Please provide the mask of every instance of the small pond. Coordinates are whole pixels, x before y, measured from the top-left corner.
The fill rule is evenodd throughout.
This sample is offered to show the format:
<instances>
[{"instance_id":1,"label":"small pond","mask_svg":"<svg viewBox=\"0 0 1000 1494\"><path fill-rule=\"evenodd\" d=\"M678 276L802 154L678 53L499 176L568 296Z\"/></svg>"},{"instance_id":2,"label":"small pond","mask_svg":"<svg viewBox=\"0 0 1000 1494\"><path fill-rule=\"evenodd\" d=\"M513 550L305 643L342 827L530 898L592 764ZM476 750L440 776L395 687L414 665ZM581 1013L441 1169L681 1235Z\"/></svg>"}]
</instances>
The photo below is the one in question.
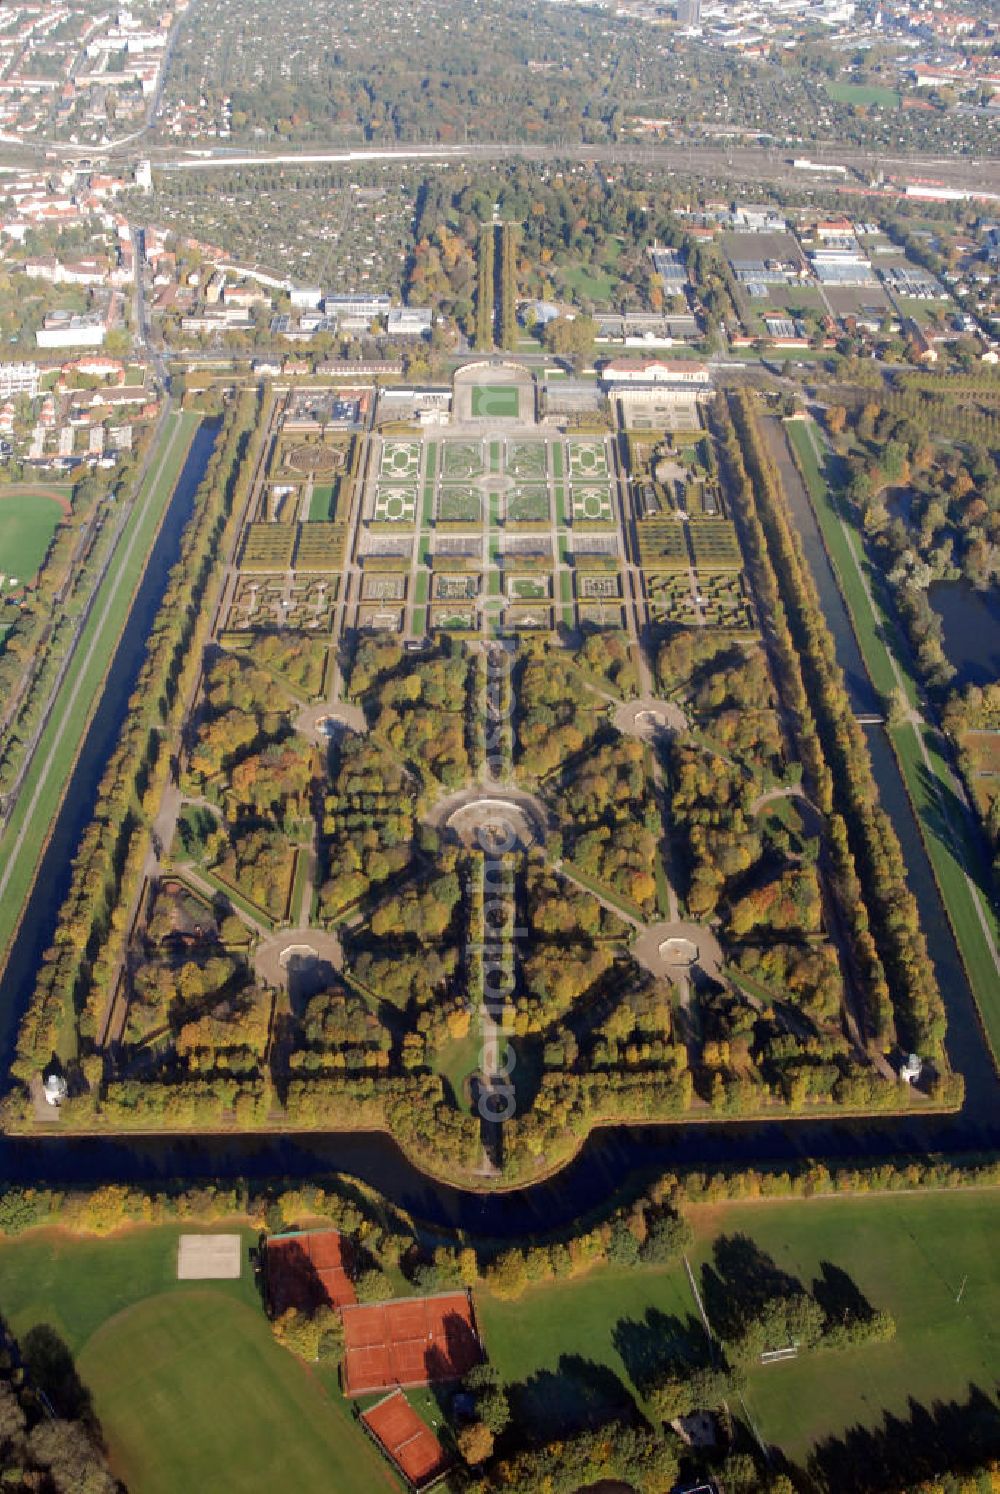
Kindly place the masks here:
<instances>
[{"instance_id":1,"label":"small pond","mask_svg":"<svg viewBox=\"0 0 1000 1494\"><path fill-rule=\"evenodd\" d=\"M962 687L971 684L983 686L1000 677L1000 588L977 589L965 581L934 582L928 593L931 604L942 620L945 652L957 671L955 686Z\"/></svg>"}]
</instances>

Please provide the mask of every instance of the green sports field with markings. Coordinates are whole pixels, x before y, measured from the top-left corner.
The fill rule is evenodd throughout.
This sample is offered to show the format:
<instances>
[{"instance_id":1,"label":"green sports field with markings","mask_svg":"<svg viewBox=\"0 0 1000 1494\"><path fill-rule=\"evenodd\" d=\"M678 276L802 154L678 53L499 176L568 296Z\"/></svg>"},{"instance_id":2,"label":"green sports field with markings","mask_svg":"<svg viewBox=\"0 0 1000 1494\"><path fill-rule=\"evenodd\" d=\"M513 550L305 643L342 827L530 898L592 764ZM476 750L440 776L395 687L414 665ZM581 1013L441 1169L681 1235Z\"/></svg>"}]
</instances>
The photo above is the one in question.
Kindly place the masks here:
<instances>
[{"instance_id":1,"label":"green sports field with markings","mask_svg":"<svg viewBox=\"0 0 1000 1494\"><path fill-rule=\"evenodd\" d=\"M56 529L64 514L63 504L55 498L36 491L0 490L0 577L0 593L8 591L13 583L23 585L33 581L41 567Z\"/></svg>"}]
</instances>

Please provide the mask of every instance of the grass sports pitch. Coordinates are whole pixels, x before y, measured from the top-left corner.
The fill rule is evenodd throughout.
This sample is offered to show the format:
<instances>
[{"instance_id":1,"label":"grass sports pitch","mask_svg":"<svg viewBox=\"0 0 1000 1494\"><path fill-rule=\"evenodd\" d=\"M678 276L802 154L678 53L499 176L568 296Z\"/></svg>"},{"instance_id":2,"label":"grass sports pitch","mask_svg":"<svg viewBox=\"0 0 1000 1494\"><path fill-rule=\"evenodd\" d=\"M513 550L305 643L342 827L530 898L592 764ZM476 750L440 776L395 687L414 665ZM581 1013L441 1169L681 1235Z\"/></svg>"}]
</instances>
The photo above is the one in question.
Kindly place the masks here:
<instances>
[{"instance_id":1,"label":"grass sports pitch","mask_svg":"<svg viewBox=\"0 0 1000 1494\"><path fill-rule=\"evenodd\" d=\"M0 493L0 574L5 578L0 589L7 589L13 577L22 584L32 582L39 571L56 528L65 513L64 500L35 491L15 492L8 495Z\"/></svg>"},{"instance_id":2,"label":"grass sports pitch","mask_svg":"<svg viewBox=\"0 0 1000 1494\"><path fill-rule=\"evenodd\" d=\"M482 385L472 389L471 409L473 418L508 419L518 419L520 412L520 399L518 387L510 385Z\"/></svg>"},{"instance_id":3,"label":"grass sports pitch","mask_svg":"<svg viewBox=\"0 0 1000 1494\"><path fill-rule=\"evenodd\" d=\"M0 1245L7 1321L21 1338L37 1323L50 1323L73 1355L88 1389L117 1470L130 1489L146 1494L173 1494L177 1489L217 1487L221 1469L225 1487L250 1491L291 1487L303 1494L370 1494L395 1488L379 1455L354 1422L326 1370L308 1370L276 1342L262 1310L245 1252L257 1241L256 1231L243 1230L243 1272L239 1280L192 1284L176 1280L177 1225L123 1232L109 1240L38 1234Z\"/></svg>"}]
</instances>

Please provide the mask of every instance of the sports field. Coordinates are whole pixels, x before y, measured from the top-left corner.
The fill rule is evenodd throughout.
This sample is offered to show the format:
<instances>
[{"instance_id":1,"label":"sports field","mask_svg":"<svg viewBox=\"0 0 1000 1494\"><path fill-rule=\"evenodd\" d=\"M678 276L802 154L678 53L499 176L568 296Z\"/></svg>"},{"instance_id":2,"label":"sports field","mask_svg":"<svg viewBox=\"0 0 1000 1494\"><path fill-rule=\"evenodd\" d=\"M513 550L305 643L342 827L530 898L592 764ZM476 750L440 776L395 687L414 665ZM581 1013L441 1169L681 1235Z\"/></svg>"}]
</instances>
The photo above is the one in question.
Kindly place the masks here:
<instances>
[{"instance_id":1,"label":"sports field","mask_svg":"<svg viewBox=\"0 0 1000 1494\"><path fill-rule=\"evenodd\" d=\"M689 1259L698 1279L718 1236L745 1233L782 1268L810 1287L826 1261L846 1272L875 1307L890 1310L897 1322L896 1340L752 1369L746 1402L762 1436L801 1464L817 1439L842 1435L850 1426L878 1427L886 1411L908 1418L910 1397L927 1410L937 1400L965 1400L970 1383L992 1394L1000 1355L1000 1277L995 1264L995 1242L1000 1224L1000 1191L893 1195L699 1207L690 1211L697 1238ZM514 1386L517 1413L553 1433L561 1423L569 1431L595 1403L612 1412L639 1397L634 1380L672 1327L698 1332L697 1310L683 1268L615 1269L529 1290L518 1302L502 1302L481 1292L476 1308L490 1359ZM967 1276L960 1303L954 1300Z\"/></svg>"},{"instance_id":2,"label":"sports field","mask_svg":"<svg viewBox=\"0 0 1000 1494\"><path fill-rule=\"evenodd\" d=\"M897 109L900 103L900 96L896 91L882 86L829 82L824 85L827 93L838 102L868 107L873 106L889 109Z\"/></svg>"},{"instance_id":3,"label":"sports field","mask_svg":"<svg viewBox=\"0 0 1000 1494\"><path fill-rule=\"evenodd\" d=\"M12 582L30 583L38 573L58 524L65 513L68 501L35 488L25 487L0 489L0 578L0 593L9 589Z\"/></svg>"},{"instance_id":4,"label":"sports field","mask_svg":"<svg viewBox=\"0 0 1000 1494\"><path fill-rule=\"evenodd\" d=\"M517 419L520 412L519 390L515 385L487 385L475 386L471 392L471 410L473 418Z\"/></svg>"},{"instance_id":5,"label":"sports field","mask_svg":"<svg viewBox=\"0 0 1000 1494\"><path fill-rule=\"evenodd\" d=\"M225 1487L255 1494L292 1487L306 1494L362 1494L399 1487L376 1451L353 1421L340 1397L325 1390L323 1381L275 1342L259 1304L245 1253L257 1234L243 1229L244 1265L242 1280L198 1285L176 1282L175 1265L179 1226L132 1230L102 1241L43 1231L0 1246L4 1314L17 1336L41 1322L51 1326L74 1355L81 1378L91 1393L115 1471L134 1494L177 1494L177 1490L216 1488L223 1469Z\"/></svg>"}]
</instances>

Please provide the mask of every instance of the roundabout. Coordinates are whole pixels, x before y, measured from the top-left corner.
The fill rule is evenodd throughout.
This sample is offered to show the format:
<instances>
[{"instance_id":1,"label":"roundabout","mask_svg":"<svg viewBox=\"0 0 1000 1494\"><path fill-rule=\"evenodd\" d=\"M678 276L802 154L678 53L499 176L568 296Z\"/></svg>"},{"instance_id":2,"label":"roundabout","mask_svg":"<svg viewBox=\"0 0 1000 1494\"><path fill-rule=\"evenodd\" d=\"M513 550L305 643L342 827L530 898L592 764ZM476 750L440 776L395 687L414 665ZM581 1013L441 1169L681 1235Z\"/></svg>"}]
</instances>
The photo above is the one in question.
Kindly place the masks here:
<instances>
[{"instance_id":1,"label":"roundabout","mask_svg":"<svg viewBox=\"0 0 1000 1494\"><path fill-rule=\"evenodd\" d=\"M285 930L259 943L253 957L254 973L260 981L270 986L287 991L292 999L305 999L328 987L343 967L343 954L339 936L310 926L293 930Z\"/></svg>"},{"instance_id":2,"label":"roundabout","mask_svg":"<svg viewBox=\"0 0 1000 1494\"><path fill-rule=\"evenodd\" d=\"M638 700L625 702L616 706L614 713L614 725L622 734L649 741L654 740L660 734L675 735L687 730L688 724L686 716L682 708L674 702L652 697L644 697Z\"/></svg>"},{"instance_id":3,"label":"roundabout","mask_svg":"<svg viewBox=\"0 0 1000 1494\"><path fill-rule=\"evenodd\" d=\"M323 746L335 741L347 732L362 734L367 731L367 724L363 709L356 705L340 702L335 704L325 703L301 708L295 719L295 730L315 745Z\"/></svg>"},{"instance_id":4,"label":"roundabout","mask_svg":"<svg viewBox=\"0 0 1000 1494\"><path fill-rule=\"evenodd\" d=\"M679 979L700 972L716 982L722 977L723 953L717 937L708 925L678 920L649 924L638 936L629 950L634 959L655 976Z\"/></svg>"}]
</instances>

